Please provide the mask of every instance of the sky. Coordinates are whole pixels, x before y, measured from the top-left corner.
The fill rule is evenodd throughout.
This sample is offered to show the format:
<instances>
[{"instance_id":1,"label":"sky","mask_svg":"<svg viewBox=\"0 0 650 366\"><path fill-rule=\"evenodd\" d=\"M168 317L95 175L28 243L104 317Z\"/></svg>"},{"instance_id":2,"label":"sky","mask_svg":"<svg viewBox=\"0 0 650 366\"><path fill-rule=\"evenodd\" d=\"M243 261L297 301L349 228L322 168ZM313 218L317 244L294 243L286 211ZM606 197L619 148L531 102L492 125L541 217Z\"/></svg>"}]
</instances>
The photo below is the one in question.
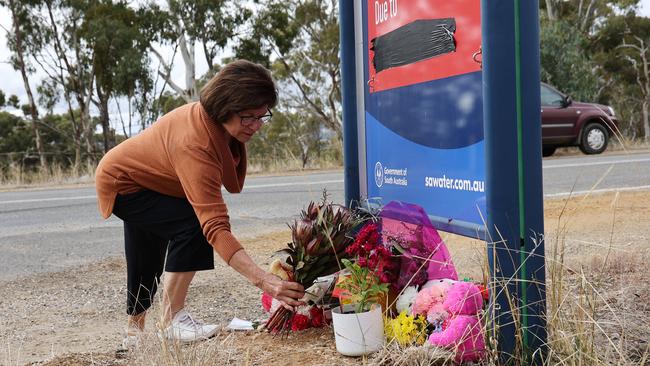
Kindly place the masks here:
<instances>
[{"instance_id":1,"label":"sky","mask_svg":"<svg viewBox=\"0 0 650 366\"><path fill-rule=\"evenodd\" d=\"M9 13L5 8L0 8L0 89L8 96L15 94L18 96L22 103L26 103L27 100L22 79L17 71L13 70L11 66L7 63L9 52L6 43L6 33L3 28L8 28L11 24ZM171 77L180 85L184 85L184 71L182 66L182 62L180 59L175 62L175 66ZM202 75L207 69L202 55L197 54L197 75ZM641 0L641 5L640 14L646 16L650 17L650 0ZM163 55L171 55L171 50L162 50ZM37 85L32 85L33 91ZM201 49L197 46L197 52Z\"/></svg>"}]
</instances>

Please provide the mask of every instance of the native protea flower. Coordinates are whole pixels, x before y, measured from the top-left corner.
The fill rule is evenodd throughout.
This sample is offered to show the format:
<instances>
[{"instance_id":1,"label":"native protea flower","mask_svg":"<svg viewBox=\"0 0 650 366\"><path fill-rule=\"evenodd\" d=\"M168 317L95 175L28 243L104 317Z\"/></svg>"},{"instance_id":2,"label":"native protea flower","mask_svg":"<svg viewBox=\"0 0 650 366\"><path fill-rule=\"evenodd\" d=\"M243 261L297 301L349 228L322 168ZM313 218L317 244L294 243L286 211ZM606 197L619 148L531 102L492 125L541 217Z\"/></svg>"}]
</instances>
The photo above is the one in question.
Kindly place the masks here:
<instances>
[{"instance_id":1,"label":"native protea flower","mask_svg":"<svg viewBox=\"0 0 650 366\"><path fill-rule=\"evenodd\" d=\"M279 251L288 255L287 264L293 267L293 278L307 288L311 286L316 278L334 273L340 269L339 262L341 258L346 258L350 255L345 253L345 248L354 240L350 233L359 222L346 207L330 203L325 200L318 204L312 202L300 213L300 218L289 225L292 232L292 242L288 244L288 248Z\"/></svg>"}]
</instances>

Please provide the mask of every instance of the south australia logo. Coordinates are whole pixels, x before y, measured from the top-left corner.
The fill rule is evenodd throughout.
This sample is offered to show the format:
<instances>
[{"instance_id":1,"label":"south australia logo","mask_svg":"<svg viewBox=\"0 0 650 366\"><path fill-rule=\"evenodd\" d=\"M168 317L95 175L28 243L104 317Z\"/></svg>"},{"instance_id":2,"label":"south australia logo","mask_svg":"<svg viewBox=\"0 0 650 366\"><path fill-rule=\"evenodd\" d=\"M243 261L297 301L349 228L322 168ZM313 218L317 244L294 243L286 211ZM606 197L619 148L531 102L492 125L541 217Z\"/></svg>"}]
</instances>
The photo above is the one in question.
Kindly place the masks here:
<instances>
[{"instance_id":1,"label":"south australia logo","mask_svg":"<svg viewBox=\"0 0 650 366\"><path fill-rule=\"evenodd\" d=\"M377 186L377 187L381 187L383 185L384 177L383 168L381 163L378 161L375 165L375 173L374 178L375 176L375 182Z\"/></svg>"}]
</instances>

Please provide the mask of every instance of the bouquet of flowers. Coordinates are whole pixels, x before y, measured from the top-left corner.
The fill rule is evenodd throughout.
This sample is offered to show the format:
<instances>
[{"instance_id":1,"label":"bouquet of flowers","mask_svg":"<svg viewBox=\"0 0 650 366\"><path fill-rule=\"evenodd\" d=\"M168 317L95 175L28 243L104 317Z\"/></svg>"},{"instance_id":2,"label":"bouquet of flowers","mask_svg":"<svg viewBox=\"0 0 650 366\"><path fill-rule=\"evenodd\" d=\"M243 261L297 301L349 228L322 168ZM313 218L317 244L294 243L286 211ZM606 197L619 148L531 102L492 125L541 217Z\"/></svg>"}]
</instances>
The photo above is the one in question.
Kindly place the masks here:
<instances>
[{"instance_id":1,"label":"bouquet of flowers","mask_svg":"<svg viewBox=\"0 0 650 366\"><path fill-rule=\"evenodd\" d=\"M356 304L355 311L359 313L369 310L371 304L380 302L380 298L386 295L389 285L395 278L395 271L396 267L390 250L381 243L381 237L377 224L369 223L359 232L353 244L346 249L347 254L354 257L354 261L347 259L341 259L347 271L339 279L337 286L337 296L350 303Z\"/></svg>"},{"instance_id":2,"label":"bouquet of flowers","mask_svg":"<svg viewBox=\"0 0 650 366\"><path fill-rule=\"evenodd\" d=\"M361 220L345 207L328 202L325 193L322 202L318 203L311 202L306 209L301 212L300 219L291 224L292 240L285 248L277 252L285 256L282 266L287 271L288 279L302 284L306 290L306 296L301 300L312 305L322 301L324 295L328 292L323 283L314 284L318 278L332 274L340 270L339 262L350 255L345 250L354 240L348 235ZM276 333L291 330L295 321L296 313L279 306L272 314L265 326L268 331Z\"/></svg>"}]
</instances>

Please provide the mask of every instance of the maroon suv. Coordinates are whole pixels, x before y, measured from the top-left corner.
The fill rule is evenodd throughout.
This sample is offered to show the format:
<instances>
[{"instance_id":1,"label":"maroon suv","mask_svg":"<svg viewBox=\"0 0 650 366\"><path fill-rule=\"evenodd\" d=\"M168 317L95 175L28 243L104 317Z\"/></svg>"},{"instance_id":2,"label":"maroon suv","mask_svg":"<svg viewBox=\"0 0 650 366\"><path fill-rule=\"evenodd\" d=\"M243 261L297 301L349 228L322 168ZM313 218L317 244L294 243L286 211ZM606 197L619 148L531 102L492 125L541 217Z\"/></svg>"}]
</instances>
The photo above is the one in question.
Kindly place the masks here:
<instances>
[{"instance_id":1,"label":"maroon suv","mask_svg":"<svg viewBox=\"0 0 650 366\"><path fill-rule=\"evenodd\" d=\"M547 84L541 83L541 107L543 156L551 156L555 151L557 147L570 146L578 146L584 154L598 154L603 152L607 147L609 139L618 129L618 121L612 108L608 106L592 103L573 102L570 97Z\"/></svg>"}]
</instances>

